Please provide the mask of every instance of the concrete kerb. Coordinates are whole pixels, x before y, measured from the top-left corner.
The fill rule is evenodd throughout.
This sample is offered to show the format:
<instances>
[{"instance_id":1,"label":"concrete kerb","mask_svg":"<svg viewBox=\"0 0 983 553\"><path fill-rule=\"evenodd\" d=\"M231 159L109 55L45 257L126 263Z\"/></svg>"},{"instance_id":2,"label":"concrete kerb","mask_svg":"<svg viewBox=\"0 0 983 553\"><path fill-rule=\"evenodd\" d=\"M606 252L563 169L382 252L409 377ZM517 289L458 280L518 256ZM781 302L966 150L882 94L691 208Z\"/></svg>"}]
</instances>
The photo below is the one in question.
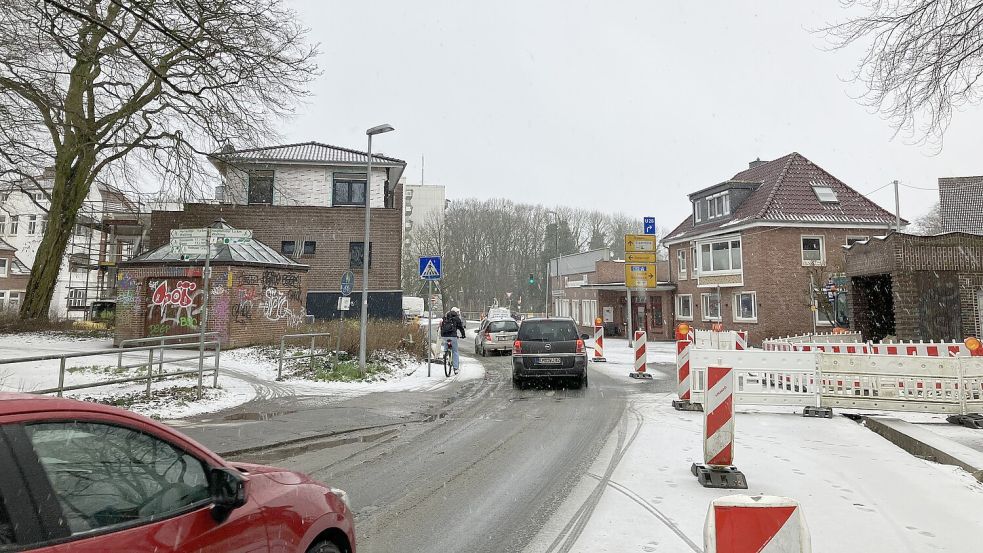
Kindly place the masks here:
<instances>
[{"instance_id":1,"label":"concrete kerb","mask_svg":"<svg viewBox=\"0 0 983 553\"><path fill-rule=\"evenodd\" d=\"M874 416L863 416L862 419L866 427L913 455L940 463L960 467L973 475L978 481L983 482L983 453L977 451L911 423L890 417Z\"/></svg>"}]
</instances>

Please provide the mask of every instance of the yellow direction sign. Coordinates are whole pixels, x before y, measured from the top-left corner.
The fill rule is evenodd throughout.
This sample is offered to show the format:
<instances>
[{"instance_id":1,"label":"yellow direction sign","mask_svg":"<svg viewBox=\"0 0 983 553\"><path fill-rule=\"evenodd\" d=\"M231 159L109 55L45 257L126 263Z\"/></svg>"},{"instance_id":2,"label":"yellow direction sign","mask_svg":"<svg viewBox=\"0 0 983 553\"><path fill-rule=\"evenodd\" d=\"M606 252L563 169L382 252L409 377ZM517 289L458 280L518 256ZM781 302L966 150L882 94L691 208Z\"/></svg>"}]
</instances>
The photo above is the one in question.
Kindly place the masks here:
<instances>
[{"instance_id":1,"label":"yellow direction sign","mask_svg":"<svg viewBox=\"0 0 983 553\"><path fill-rule=\"evenodd\" d=\"M654 253L656 250L656 237L652 235L626 234L625 237L625 252L650 252Z\"/></svg>"},{"instance_id":2,"label":"yellow direction sign","mask_svg":"<svg viewBox=\"0 0 983 553\"><path fill-rule=\"evenodd\" d=\"M655 288L657 284L656 267L655 263L645 263L641 264L625 263L625 278L626 286L633 289L644 288Z\"/></svg>"},{"instance_id":3,"label":"yellow direction sign","mask_svg":"<svg viewBox=\"0 0 983 553\"><path fill-rule=\"evenodd\" d=\"M628 263L656 263L656 253L650 253L626 252L625 257L625 261Z\"/></svg>"}]
</instances>

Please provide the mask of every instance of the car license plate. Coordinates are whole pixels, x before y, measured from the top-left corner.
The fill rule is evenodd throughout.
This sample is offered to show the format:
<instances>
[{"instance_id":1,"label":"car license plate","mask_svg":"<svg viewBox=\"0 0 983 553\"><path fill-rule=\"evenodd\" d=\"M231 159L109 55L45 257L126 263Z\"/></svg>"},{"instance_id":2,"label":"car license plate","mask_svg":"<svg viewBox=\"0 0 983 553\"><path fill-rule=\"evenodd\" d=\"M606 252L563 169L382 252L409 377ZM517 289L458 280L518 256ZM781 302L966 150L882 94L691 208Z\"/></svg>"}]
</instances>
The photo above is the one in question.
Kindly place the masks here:
<instances>
[{"instance_id":1,"label":"car license plate","mask_svg":"<svg viewBox=\"0 0 983 553\"><path fill-rule=\"evenodd\" d=\"M498 336L497 339L499 341L509 341L509 337L507 336Z\"/></svg>"},{"instance_id":2,"label":"car license plate","mask_svg":"<svg viewBox=\"0 0 983 553\"><path fill-rule=\"evenodd\" d=\"M562 361L558 358L549 357L545 358L540 358L538 361L539 364L550 365L559 365Z\"/></svg>"}]
</instances>

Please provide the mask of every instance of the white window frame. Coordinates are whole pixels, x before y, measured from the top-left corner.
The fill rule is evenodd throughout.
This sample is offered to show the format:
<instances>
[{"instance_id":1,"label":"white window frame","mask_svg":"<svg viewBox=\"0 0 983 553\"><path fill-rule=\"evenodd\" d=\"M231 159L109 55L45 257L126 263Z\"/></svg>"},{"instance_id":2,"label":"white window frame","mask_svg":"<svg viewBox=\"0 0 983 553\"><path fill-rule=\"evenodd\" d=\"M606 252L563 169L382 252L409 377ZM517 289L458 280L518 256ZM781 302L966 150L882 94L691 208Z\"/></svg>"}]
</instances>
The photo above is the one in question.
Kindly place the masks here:
<instances>
[{"instance_id":1,"label":"white window frame","mask_svg":"<svg viewBox=\"0 0 983 553\"><path fill-rule=\"evenodd\" d=\"M730 212L729 190L708 196L704 199L706 203L708 212L707 216L708 220L729 216Z\"/></svg>"},{"instance_id":2,"label":"white window frame","mask_svg":"<svg viewBox=\"0 0 983 553\"><path fill-rule=\"evenodd\" d=\"M694 216L695 223L696 222L702 222L702 219L700 215L699 206L700 201L697 201L693 202Z\"/></svg>"},{"instance_id":3,"label":"white window frame","mask_svg":"<svg viewBox=\"0 0 983 553\"><path fill-rule=\"evenodd\" d=\"M814 311L814 315L815 321L817 326L830 327L834 326L834 322L825 320L825 319L819 317L820 312L821 312L818 308L818 301L825 301L825 296L821 297L816 300L817 301L816 310ZM835 318L835 312L834 315Z\"/></svg>"},{"instance_id":4,"label":"white window frame","mask_svg":"<svg viewBox=\"0 0 983 553\"><path fill-rule=\"evenodd\" d=\"M16 309L20 307L21 301L22 292L13 291L9 291L7 295L7 299L4 305L9 309Z\"/></svg>"},{"instance_id":5,"label":"white window frame","mask_svg":"<svg viewBox=\"0 0 983 553\"><path fill-rule=\"evenodd\" d=\"M703 241L697 243L697 253L700 257L699 272L700 276L723 275L743 275L743 242L741 236L733 236L729 237L720 237ZM704 244L710 246L710 257L712 266L713 252L713 244L723 243L727 243L727 252L728 265L732 268L732 242L739 242L741 251L741 267L736 269L731 268L719 270L711 268L704 267L702 261L702 253Z\"/></svg>"},{"instance_id":6,"label":"white window frame","mask_svg":"<svg viewBox=\"0 0 983 553\"><path fill-rule=\"evenodd\" d=\"M7 277L9 272L10 260L7 258L0 258L0 277Z\"/></svg>"},{"instance_id":7,"label":"white window frame","mask_svg":"<svg viewBox=\"0 0 983 553\"><path fill-rule=\"evenodd\" d=\"M37 232L37 215L28 215L27 228L27 235L35 235Z\"/></svg>"},{"instance_id":8,"label":"white window frame","mask_svg":"<svg viewBox=\"0 0 983 553\"><path fill-rule=\"evenodd\" d=\"M826 266L826 261L825 237L824 235L800 235L800 258L802 266ZM805 251L803 243L805 239L818 239L820 242L820 260L807 260L805 257Z\"/></svg>"},{"instance_id":9,"label":"white window frame","mask_svg":"<svg viewBox=\"0 0 983 553\"><path fill-rule=\"evenodd\" d=\"M718 312L716 316L709 315L709 298L712 296L717 296L717 293L701 293L701 317L703 321L722 322L720 299L718 296L717 307Z\"/></svg>"},{"instance_id":10,"label":"white window frame","mask_svg":"<svg viewBox=\"0 0 983 553\"><path fill-rule=\"evenodd\" d=\"M827 204L832 204L839 203L838 196L833 188L827 184L815 183L811 184L813 191L820 203ZM822 189L824 194L827 190L832 197L832 199L824 199L823 194L819 191Z\"/></svg>"},{"instance_id":11,"label":"white window frame","mask_svg":"<svg viewBox=\"0 0 983 553\"><path fill-rule=\"evenodd\" d=\"M86 298L85 289L79 288L75 288L68 291L67 302L67 306L70 308L85 307L86 303Z\"/></svg>"},{"instance_id":12,"label":"white window frame","mask_svg":"<svg viewBox=\"0 0 983 553\"><path fill-rule=\"evenodd\" d=\"M682 248L677 251L677 264L678 280L688 280L688 272L686 258L686 248Z\"/></svg>"},{"instance_id":13,"label":"white window frame","mask_svg":"<svg viewBox=\"0 0 983 553\"><path fill-rule=\"evenodd\" d=\"M690 248L690 257L692 261L691 265L692 265L691 275L694 279L699 277L700 273L699 263L698 256L698 249L696 245L692 245Z\"/></svg>"},{"instance_id":14,"label":"white window frame","mask_svg":"<svg viewBox=\"0 0 983 553\"><path fill-rule=\"evenodd\" d=\"M0 310L6 310L8 306L7 301L8 291L4 290L0 292Z\"/></svg>"},{"instance_id":15,"label":"white window frame","mask_svg":"<svg viewBox=\"0 0 983 553\"><path fill-rule=\"evenodd\" d=\"M676 319L684 321L693 321L693 298L692 294L676 294ZM683 315L681 307L683 298L688 299L689 305L689 315Z\"/></svg>"},{"instance_id":16,"label":"white window frame","mask_svg":"<svg viewBox=\"0 0 983 553\"><path fill-rule=\"evenodd\" d=\"M742 291L733 293L733 320L743 322L752 322L756 323L758 318L758 306L755 291ZM743 295L752 295L752 301L753 313L752 317L742 317L740 313L740 297Z\"/></svg>"},{"instance_id":17,"label":"white window frame","mask_svg":"<svg viewBox=\"0 0 983 553\"><path fill-rule=\"evenodd\" d=\"M847 235L845 238L845 245L850 246L850 240L861 241L869 240L870 236L860 235Z\"/></svg>"},{"instance_id":18,"label":"white window frame","mask_svg":"<svg viewBox=\"0 0 983 553\"><path fill-rule=\"evenodd\" d=\"M19 228L19 223L20 219L18 215L11 215L9 222L9 227L7 236L17 236Z\"/></svg>"}]
</instances>

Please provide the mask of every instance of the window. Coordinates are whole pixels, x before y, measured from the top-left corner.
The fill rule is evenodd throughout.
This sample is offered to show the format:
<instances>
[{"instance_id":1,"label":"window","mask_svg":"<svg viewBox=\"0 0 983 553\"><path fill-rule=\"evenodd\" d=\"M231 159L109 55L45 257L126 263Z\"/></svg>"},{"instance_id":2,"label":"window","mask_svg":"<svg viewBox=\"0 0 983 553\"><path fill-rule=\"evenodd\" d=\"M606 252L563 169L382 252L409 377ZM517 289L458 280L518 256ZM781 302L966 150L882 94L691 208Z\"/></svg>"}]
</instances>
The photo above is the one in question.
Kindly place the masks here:
<instances>
[{"instance_id":1,"label":"window","mask_svg":"<svg viewBox=\"0 0 983 553\"><path fill-rule=\"evenodd\" d=\"M738 271L742 268L741 245L741 240L727 240L708 243L702 243L700 246L701 258L700 270L701 274L709 272L719 272Z\"/></svg>"},{"instance_id":2,"label":"window","mask_svg":"<svg viewBox=\"0 0 983 553\"><path fill-rule=\"evenodd\" d=\"M719 295L715 293L703 293L701 297L702 317L704 321L715 320L720 320L720 306Z\"/></svg>"},{"instance_id":3,"label":"window","mask_svg":"<svg viewBox=\"0 0 983 553\"><path fill-rule=\"evenodd\" d=\"M18 234L18 228L19 216L15 215L10 217L9 235L14 236Z\"/></svg>"},{"instance_id":4,"label":"window","mask_svg":"<svg viewBox=\"0 0 983 553\"><path fill-rule=\"evenodd\" d=\"M0 291L0 309L6 309L10 307L7 304L7 295L8 295L7 291Z\"/></svg>"},{"instance_id":5,"label":"window","mask_svg":"<svg viewBox=\"0 0 983 553\"><path fill-rule=\"evenodd\" d=\"M734 294L734 319L737 321L743 321L756 322L757 318L756 301L756 292L741 292Z\"/></svg>"},{"instance_id":6,"label":"window","mask_svg":"<svg viewBox=\"0 0 983 553\"><path fill-rule=\"evenodd\" d=\"M8 268L9 260L6 258L0 258L0 277L4 277L8 276Z\"/></svg>"},{"instance_id":7,"label":"window","mask_svg":"<svg viewBox=\"0 0 983 553\"><path fill-rule=\"evenodd\" d=\"M838 203L838 198L835 192L831 187L823 185L813 185L813 190L820 202L825 203Z\"/></svg>"},{"instance_id":8,"label":"window","mask_svg":"<svg viewBox=\"0 0 983 553\"><path fill-rule=\"evenodd\" d=\"M349 246L350 262L350 269L362 269L364 262L364 242L350 242ZM371 269L372 265L372 243L369 244L368 261L368 268Z\"/></svg>"},{"instance_id":9,"label":"window","mask_svg":"<svg viewBox=\"0 0 983 553\"><path fill-rule=\"evenodd\" d=\"M333 178L333 194L332 205L337 206L360 206L365 205L365 198L366 178L365 174L336 174Z\"/></svg>"},{"instance_id":10,"label":"window","mask_svg":"<svg viewBox=\"0 0 983 553\"><path fill-rule=\"evenodd\" d=\"M13 525L10 518L4 501L2 497L0 497L0 546L16 544Z\"/></svg>"},{"instance_id":11,"label":"window","mask_svg":"<svg viewBox=\"0 0 983 553\"><path fill-rule=\"evenodd\" d=\"M801 257L803 265L825 265L824 238L821 236L801 236Z\"/></svg>"},{"instance_id":12,"label":"window","mask_svg":"<svg viewBox=\"0 0 983 553\"><path fill-rule=\"evenodd\" d=\"M690 258L692 261L693 269L692 273L694 278L699 275L699 268L698 263L699 261L697 255L697 248L695 245L691 247Z\"/></svg>"},{"instance_id":13,"label":"window","mask_svg":"<svg viewBox=\"0 0 983 553\"><path fill-rule=\"evenodd\" d=\"M7 224L7 219L6 215L2 214L0 214L0 235L4 235L6 234Z\"/></svg>"},{"instance_id":14,"label":"window","mask_svg":"<svg viewBox=\"0 0 983 553\"><path fill-rule=\"evenodd\" d=\"M556 321L548 320L540 320L542 321L526 322L520 325L517 338L518 340L527 341L553 342L558 341L576 341L579 337L577 329L572 322L560 320Z\"/></svg>"},{"instance_id":15,"label":"window","mask_svg":"<svg viewBox=\"0 0 983 553\"><path fill-rule=\"evenodd\" d=\"M257 170L249 173L248 178L248 204L273 204L274 177L274 172L270 170Z\"/></svg>"},{"instance_id":16,"label":"window","mask_svg":"<svg viewBox=\"0 0 983 553\"><path fill-rule=\"evenodd\" d=\"M502 320L491 322L488 326L489 332L517 332L519 327L518 328L518 323L513 320Z\"/></svg>"},{"instance_id":17,"label":"window","mask_svg":"<svg viewBox=\"0 0 983 553\"><path fill-rule=\"evenodd\" d=\"M730 211L729 198L729 192L722 192L707 197L705 201L707 208L707 219L713 219L729 215Z\"/></svg>"},{"instance_id":18,"label":"window","mask_svg":"<svg viewBox=\"0 0 983 553\"><path fill-rule=\"evenodd\" d=\"M867 236L846 236L846 246L850 246L856 243L868 240L870 238Z\"/></svg>"},{"instance_id":19,"label":"window","mask_svg":"<svg viewBox=\"0 0 983 553\"><path fill-rule=\"evenodd\" d=\"M294 241L281 241L281 253L286 256L292 256L295 254L295 250L296 242Z\"/></svg>"},{"instance_id":20,"label":"window","mask_svg":"<svg viewBox=\"0 0 983 553\"><path fill-rule=\"evenodd\" d=\"M700 222L703 220L701 211L701 206L705 205L699 201L693 202L694 219L696 222Z\"/></svg>"},{"instance_id":21,"label":"window","mask_svg":"<svg viewBox=\"0 0 983 553\"><path fill-rule=\"evenodd\" d=\"M92 235L92 228L84 224L78 223L74 226L74 235L81 237L88 237Z\"/></svg>"},{"instance_id":22,"label":"window","mask_svg":"<svg viewBox=\"0 0 983 553\"><path fill-rule=\"evenodd\" d=\"M41 226L40 231L42 235L45 233L48 225L48 215L43 215L41 218Z\"/></svg>"},{"instance_id":23,"label":"window","mask_svg":"<svg viewBox=\"0 0 983 553\"><path fill-rule=\"evenodd\" d=\"M27 234L32 235L36 234L37 230L37 215L28 215L28 221Z\"/></svg>"},{"instance_id":24,"label":"window","mask_svg":"<svg viewBox=\"0 0 983 553\"><path fill-rule=\"evenodd\" d=\"M32 193L28 193L35 201L40 202L46 199L45 194L42 192L34 192Z\"/></svg>"},{"instance_id":25,"label":"window","mask_svg":"<svg viewBox=\"0 0 983 553\"><path fill-rule=\"evenodd\" d=\"M316 241L304 241L303 246L302 255L314 255L316 251Z\"/></svg>"},{"instance_id":26,"label":"window","mask_svg":"<svg viewBox=\"0 0 983 553\"><path fill-rule=\"evenodd\" d=\"M692 307L692 294L676 295L676 318L680 320L693 320Z\"/></svg>"},{"instance_id":27,"label":"window","mask_svg":"<svg viewBox=\"0 0 983 553\"><path fill-rule=\"evenodd\" d=\"M152 436L128 429L107 424L76 421L27 425L25 429L58 500L70 531L76 534L104 527L134 522L158 520L178 513L196 505L204 506L211 502L205 466L201 461Z\"/></svg>"},{"instance_id":28,"label":"window","mask_svg":"<svg viewBox=\"0 0 983 553\"><path fill-rule=\"evenodd\" d=\"M85 307L86 303L85 299L85 290L76 288L77 289L70 289L68 293L68 297L67 302L69 308L80 308Z\"/></svg>"},{"instance_id":29,"label":"window","mask_svg":"<svg viewBox=\"0 0 983 553\"><path fill-rule=\"evenodd\" d=\"M13 310L19 309L21 298L21 292L9 292L9 299L7 303L7 308Z\"/></svg>"},{"instance_id":30,"label":"window","mask_svg":"<svg viewBox=\"0 0 983 553\"><path fill-rule=\"evenodd\" d=\"M682 249L677 252L677 258L678 276L679 280L687 280L687 272L686 253L685 249Z\"/></svg>"}]
</instances>

